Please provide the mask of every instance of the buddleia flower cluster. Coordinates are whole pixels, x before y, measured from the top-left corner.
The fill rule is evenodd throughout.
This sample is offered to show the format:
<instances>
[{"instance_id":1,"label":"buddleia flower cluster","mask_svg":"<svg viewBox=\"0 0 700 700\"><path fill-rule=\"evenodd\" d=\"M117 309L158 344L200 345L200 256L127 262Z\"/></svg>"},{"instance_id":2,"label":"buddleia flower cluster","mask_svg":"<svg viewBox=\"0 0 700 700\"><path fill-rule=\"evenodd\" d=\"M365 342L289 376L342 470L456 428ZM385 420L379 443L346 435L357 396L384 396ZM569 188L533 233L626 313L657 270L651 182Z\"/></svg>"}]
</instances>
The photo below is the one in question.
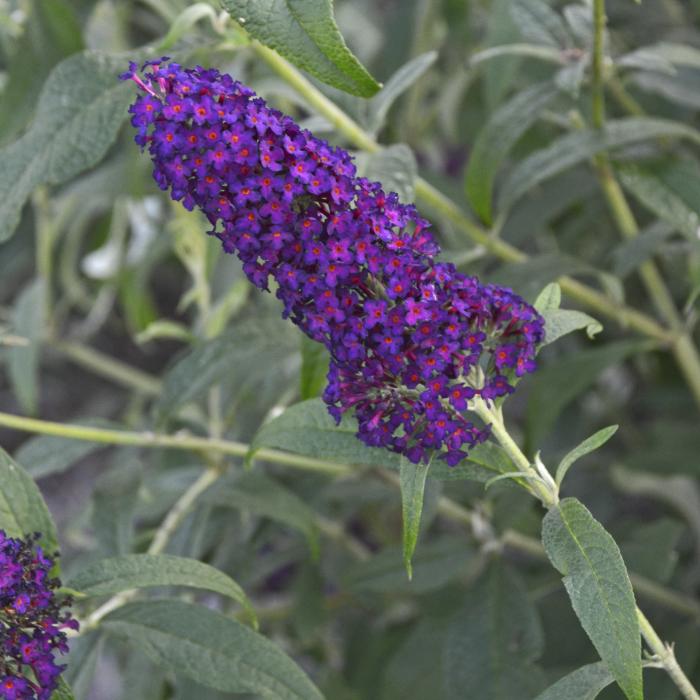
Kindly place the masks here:
<instances>
[{"instance_id":1,"label":"buddleia flower cluster","mask_svg":"<svg viewBox=\"0 0 700 700\"><path fill-rule=\"evenodd\" d=\"M165 59L147 62L140 74L135 63L120 77L136 81L142 92L130 108L137 143L151 155L156 183L188 209L201 209L226 252L237 254L250 281L261 289L274 288L287 316L312 339L324 344L332 357L324 399L335 419L353 407L359 425L358 436L368 445L388 448L417 463L437 453L452 466L464 458L468 448L487 439L488 426L477 427L464 413L470 399L479 396L490 401L513 391L513 379L533 370L537 345L543 338L543 321L535 310L509 289L482 283L435 258L440 252L428 224L412 205L402 204L395 193L385 194L380 184L358 176L350 154L312 135L230 76L209 68L185 68Z\"/></svg>"},{"instance_id":2,"label":"buddleia flower cluster","mask_svg":"<svg viewBox=\"0 0 700 700\"><path fill-rule=\"evenodd\" d=\"M55 592L61 582L50 574L54 562L36 543L40 535L35 534L23 539L10 537L0 529L0 697L4 700L49 700L57 686L59 677L65 666L56 663L54 654L68 652L65 629L78 630L78 623L66 612L61 611L61 607L69 603L69 599L58 600Z\"/></svg>"}]
</instances>

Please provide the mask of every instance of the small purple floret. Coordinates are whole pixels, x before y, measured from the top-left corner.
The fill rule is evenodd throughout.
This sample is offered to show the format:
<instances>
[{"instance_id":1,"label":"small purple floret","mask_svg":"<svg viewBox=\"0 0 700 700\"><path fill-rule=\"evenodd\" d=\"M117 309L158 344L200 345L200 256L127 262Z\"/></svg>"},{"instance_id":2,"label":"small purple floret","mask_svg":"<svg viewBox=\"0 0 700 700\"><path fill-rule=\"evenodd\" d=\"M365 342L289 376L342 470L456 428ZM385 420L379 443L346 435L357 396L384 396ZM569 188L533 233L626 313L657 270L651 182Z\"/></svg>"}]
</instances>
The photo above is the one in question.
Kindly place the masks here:
<instances>
[{"instance_id":1,"label":"small purple floret","mask_svg":"<svg viewBox=\"0 0 700 700\"><path fill-rule=\"evenodd\" d=\"M386 194L379 183L358 177L349 153L313 136L234 79L213 69L184 69L177 64L151 61L140 77L132 68L122 77L134 79L144 91L130 108L137 143L151 153L156 183L187 208L201 208L227 253L237 253L251 282L266 290L272 277L284 313L310 337L326 346L332 357L324 399L336 421L352 407L359 424L358 437L368 445L388 448L418 463L437 453L451 466L467 456L465 450L487 439L489 427L478 427L462 414L474 396L493 401L512 392L515 378L534 370L536 350L544 335L543 320L531 306L507 288L484 284L457 271L453 265L434 260L440 249L429 231L430 225L412 205L402 204L395 193Z\"/></svg>"}]
</instances>

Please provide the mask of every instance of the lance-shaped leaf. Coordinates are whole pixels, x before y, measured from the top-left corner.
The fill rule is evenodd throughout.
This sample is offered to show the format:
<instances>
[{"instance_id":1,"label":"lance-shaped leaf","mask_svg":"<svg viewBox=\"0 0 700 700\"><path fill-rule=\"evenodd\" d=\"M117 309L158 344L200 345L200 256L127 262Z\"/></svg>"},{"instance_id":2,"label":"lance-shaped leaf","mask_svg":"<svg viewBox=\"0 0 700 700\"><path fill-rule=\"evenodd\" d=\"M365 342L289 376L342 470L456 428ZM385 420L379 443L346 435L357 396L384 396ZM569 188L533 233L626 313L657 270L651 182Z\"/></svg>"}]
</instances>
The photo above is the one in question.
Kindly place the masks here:
<instances>
[{"instance_id":1,"label":"lance-shaped leaf","mask_svg":"<svg viewBox=\"0 0 700 700\"><path fill-rule=\"evenodd\" d=\"M74 700L74 695L70 687L66 681L61 677L58 682L58 686L51 696L51 700Z\"/></svg>"},{"instance_id":2,"label":"lance-shaped leaf","mask_svg":"<svg viewBox=\"0 0 700 700\"><path fill-rule=\"evenodd\" d=\"M534 302L534 306L538 312L542 313L554 310L559 309L561 302L561 289L559 283L553 282L546 285L539 294Z\"/></svg>"},{"instance_id":3,"label":"lance-shaped leaf","mask_svg":"<svg viewBox=\"0 0 700 700\"><path fill-rule=\"evenodd\" d=\"M133 95L133 87L116 79L117 74L125 69L126 61L118 58L86 52L69 57L59 64L49 76L40 95L35 118L29 131L20 139L0 151L0 160L4 164L0 171L0 241L7 239L17 226L24 203L34 189L41 184L60 184L99 162L115 139L119 128L127 115L127 107Z\"/></svg>"},{"instance_id":4,"label":"lance-shaped leaf","mask_svg":"<svg viewBox=\"0 0 700 700\"><path fill-rule=\"evenodd\" d=\"M563 581L579 620L609 670L629 700L642 700L641 640L634 596L628 574L619 549L612 537L578 500L569 498L562 501L546 515L543 522L542 537L544 547L552 563L564 576Z\"/></svg>"},{"instance_id":5,"label":"lance-shaped leaf","mask_svg":"<svg viewBox=\"0 0 700 700\"><path fill-rule=\"evenodd\" d=\"M45 285L42 280L36 279L20 293L14 308L12 316L13 330L19 336L27 340L26 344L8 348L8 373L16 396L24 411L31 414L36 414L39 395L39 366L42 335L45 329L44 310Z\"/></svg>"},{"instance_id":6,"label":"lance-shaped leaf","mask_svg":"<svg viewBox=\"0 0 700 700\"><path fill-rule=\"evenodd\" d=\"M696 244L700 220L698 214L689 207L678 194L671 189L664 181L653 173L634 166L629 165L618 169L620 179L624 187L633 194L640 204L648 209L662 220L666 222Z\"/></svg>"},{"instance_id":7,"label":"lance-shaped leaf","mask_svg":"<svg viewBox=\"0 0 700 700\"><path fill-rule=\"evenodd\" d=\"M528 596L526 588L516 574L496 558L474 586L466 592L464 606L451 617L443 654L443 680L446 700L463 700L474 698L480 700L521 700L531 698L545 686L542 670L535 663L543 649L543 632L536 608Z\"/></svg>"},{"instance_id":8,"label":"lance-shaped leaf","mask_svg":"<svg viewBox=\"0 0 700 700\"><path fill-rule=\"evenodd\" d=\"M271 641L232 619L205 607L174 600L159 600L127 604L103 619L102 626L107 632L126 638L133 647L140 649L157 664L168 671L191 679L205 686L229 693L250 693L277 700L323 700L323 696L303 671Z\"/></svg>"},{"instance_id":9,"label":"lance-shaped leaf","mask_svg":"<svg viewBox=\"0 0 700 700\"><path fill-rule=\"evenodd\" d=\"M612 425L598 431L582 442L565 456L558 465L555 478L557 485L561 485L566 474L575 461L597 449L607 442L615 433L619 426L617 425Z\"/></svg>"},{"instance_id":10,"label":"lance-shaped leaf","mask_svg":"<svg viewBox=\"0 0 700 700\"><path fill-rule=\"evenodd\" d=\"M330 359L328 351L322 344L313 341L305 335L301 336L301 354L302 362L300 370L300 395L303 400L315 398L321 394L325 385Z\"/></svg>"},{"instance_id":11,"label":"lance-shaped leaf","mask_svg":"<svg viewBox=\"0 0 700 700\"><path fill-rule=\"evenodd\" d=\"M317 556L319 548L319 536L314 512L300 497L280 483L259 472L247 472L239 475L232 481L222 481L212 486L201 496L204 502L230 508L238 509L269 518L301 531L306 537L313 557Z\"/></svg>"},{"instance_id":12,"label":"lance-shaped leaf","mask_svg":"<svg viewBox=\"0 0 700 700\"><path fill-rule=\"evenodd\" d=\"M604 688L615 681L604 663L596 663L584 666L566 675L534 699L537 700L594 700Z\"/></svg>"},{"instance_id":13,"label":"lance-shaped leaf","mask_svg":"<svg viewBox=\"0 0 700 700\"><path fill-rule=\"evenodd\" d=\"M409 579L412 579L412 567L411 560L417 543L423 506L425 483L428 472L429 465L419 464L413 464L403 457L400 466L400 485L402 501L403 535L403 560Z\"/></svg>"},{"instance_id":14,"label":"lance-shaped leaf","mask_svg":"<svg viewBox=\"0 0 700 700\"><path fill-rule=\"evenodd\" d=\"M683 138L700 144L700 132L682 123L674 121L641 117L632 117L608 122L604 129L576 131L561 137L545 148L535 152L512 169L501 190L498 205L501 216L508 211L517 200L528 191L549 178L593 157L597 152L613 149L634 143L664 137Z\"/></svg>"},{"instance_id":15,"label":"lance-shaped leaf","mask_svg":"<svg viewBox=\"0 0 700 700\"><path fill-rule=\"evenodd\" d=\"M431 51L413 58L395 72L382 88L371 100L368 105L368 119L371 130L376 134L383 126L390 108L398 97L406 90L416 83L437 59L437 52Z\"/></svg>"},{"instance_id":16,"label":"lance-shaped leaf","mask_svg":"<svg viewBox=\"0 0 700 700\"><path fill-rule=\"evenodd\" d=\"M99 560L81 571L65 584L70 588L89 597L112 595L130 589L166 586L186 586L219 593L232 599L242 605L253 622L257 625L255 613L251 603L238 583L219 570L205 563L192 559L171 555L130 554Z\"/></svg>"},{"instance_id":17,"label":"lance-shaped leaf","mask_svg":"<svg viewBox=\"0 0 700 700\"><path fill-rule=\"evenodd\" d=\"M321 80L341 90L363 97L372 97L381 87L372 77L348 48L334 20L331 0L223 0L223 6L253 37Z\"/></svg>"},{"instance_id":18,"label":"lance-shaped leaf","mask_svg":"<svg viewBox=\"0 0 700 700\"><path fill-rule=\"evenodd\" d=\"M40 532L42 536L41 543L50 554L57 549L56 529L50 513L36 484L26 471L5 452L0 448L0 529L5 530L8 535L14 537L22 537L34 532Z\"/></svg>"},{"instance_id":19,"label":"lance-shaped leaf","mask_svg":"<svg viewBox=\"0 0 700 700\"><path fill-rule=\"evenodd\" d=\"M558 93L557 88L549 81L531 87L519 93L496 111L479 133L474 145L467 167L465 185L469 202L479 216L489 224L492 220L492 193L495 177L501 164L513 146L537 119L546 106L552 102Z\"/></svg>"},{"instance_id":20,"label":"lance-shaped leaf","mask_svg":"<svg viewBox=\"0 0 700 700\"><path fill-rule=\"evenodd\" d=\"M308 456L354 464L399 467L399 456L381 449L368 447L356 438L357 424L353 417L345 415L338 426L329 414L327 408L321 399L311 399L289 407L279 416L263 425L253 439L248 457L249 462L254 456L256 451L264 447L277 448Z\"/></svg>"},{"instance_id":21,"label":"lance-shaped leaf","mask_svg":"<svg viewBox=\"0 0 700 700\"><path fill-rule=\"evenodd\" d=\"M554 47L563 48L572 45L572 39L561 17L543 0L514 0L511 7L511 14L522 36L529 41Z\"/></svg>"}]
</instances>

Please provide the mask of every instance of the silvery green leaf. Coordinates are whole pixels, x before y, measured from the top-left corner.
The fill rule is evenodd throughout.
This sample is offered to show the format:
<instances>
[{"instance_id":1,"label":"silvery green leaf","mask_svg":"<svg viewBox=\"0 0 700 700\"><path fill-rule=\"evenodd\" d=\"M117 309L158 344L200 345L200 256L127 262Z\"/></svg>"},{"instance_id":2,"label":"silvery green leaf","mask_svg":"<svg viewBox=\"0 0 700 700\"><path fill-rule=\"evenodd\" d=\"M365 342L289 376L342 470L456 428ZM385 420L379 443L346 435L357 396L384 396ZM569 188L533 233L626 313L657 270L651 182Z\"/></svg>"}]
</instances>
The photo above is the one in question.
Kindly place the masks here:
<instances>
[{"instance_id":1,"label":"silvery green leaf","mask_svg":"<svg viewBox=\"0 0 700 700\"><path fill-rule=\"evenodd\" d=\"M604 445L616 432L619 426L617 425L612 425L598 431L581 443L567 454L560 462L557 468L555 478L557 485L561 485L568 471L575 461Z\"/></svg>"},{"instance_id":2,"label":"silvery green leaf","mask_svg":"<svg viewBox=\"0 0 700 700\"><path fill-rule=\"evenodd\" d=\"M380 86L348 48L333 17L333 8L330 0L223 0L223 6L246 30L250 35L322 81L351 94L369 98L378 91Z\"/></svg>"},{"instance_id":3,"label":"silvery green leaf","mask_svg":"<svg viewBox=\"0 0 700 700\"><path fill-rule=\"evenodd\" d=\"M641 654L641 640L633 590L619 548L611 536L580 502L573 498L566 498L549 511L543 520L542 539L546 551L553 565L559 570L577 616L603 661L629 700L643 700Z\"/></svg>"},{"instance_id":4,"label":"silvery green leaf","mask_svg":"<svg viewBox=\"0 0 700 700\"><path fill-rule=\"evenodd\" d=\"M130 645L140 650L159 666L174 674L185 676L205 686L232 693L253 693L278 700L323 700L323 696L300 667L274 644L269 640L231 618L202 606L175 600L154 600L127 604L105 617L101 624L104 630L127 640Z\"/></svg>"}]
</instances>

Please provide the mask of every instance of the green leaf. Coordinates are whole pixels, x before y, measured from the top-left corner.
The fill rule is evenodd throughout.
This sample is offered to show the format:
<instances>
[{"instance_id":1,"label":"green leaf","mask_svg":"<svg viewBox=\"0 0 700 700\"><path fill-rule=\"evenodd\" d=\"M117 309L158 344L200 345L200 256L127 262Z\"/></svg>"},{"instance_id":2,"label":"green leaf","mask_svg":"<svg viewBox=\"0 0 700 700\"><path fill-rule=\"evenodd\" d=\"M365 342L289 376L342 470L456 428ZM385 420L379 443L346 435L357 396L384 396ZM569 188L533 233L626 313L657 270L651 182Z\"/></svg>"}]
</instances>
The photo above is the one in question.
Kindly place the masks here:
<instances>
[{"instance_id":1,"label":"green leaf","mask_svg":"<svg viewBox=\"0 0 700 700\"><path fill-rule=\"evenodd\" d=\"M42 533L42 546L51 554L58 548L56 528L50 513L36 484L26 471L5 452L0 448L0 528L6 531L10 537L23 537L34 532Z\"/></svg>"},{"instance_id":2,"label":"green leaf","mask_svg":"<svg viewBox=\"0 0 700 700\"><path fill-rule=\"evenodd\" d=\"M615 681L604 663L599 662L584 666L566 675L534 699L537 700L595 700L603 689Z\"/></svg>"},{"instance_id":3,"label":"green leaf","mask_svg":"<svg viewBox=\"0 0 700 700\"><path fill-rule=\"evenodd\" d=\"M363 160L363 175L370 180L381 182L385 193L394 192L398 194L400 201L407 204L413 201L415 192L414 186L417 175L417 165L415 157L410 147L405 144L399 143L383 148L379 151L366 156Z\"/></svg>"},{"instance_id":4,"label":"green leaf","mask_svg":"<svg viewBox=\"0 0 700 700\"><path fill-rule=\"evenodd\" d=\"M253 622L257 626L256 616L252 604L239 584L223 572L205 563L192 559L172 555L128 554L100 560L81 570L66 583L68 587L90 597L112 595L126 590L162 586L186 586L219 593L236 601L244 608Z\"/></svg>"},{"instance_id":5,"label":"green leaf","mask_svg":"<svg viewBox=\"0 0 700 700\"><path fill-rule=\"evenodd\" d=\"M75 700L74 695L70 687L63 677L59 677L57 689L52 693L50 700Z\"/></svg>"},{"instance_id":6,"label":"green leaf","mask_svg":"<svg viewBox=\"0 0 700 700\"><path fill-rule=\"evenodd\" d=\"M60 184L99 162L115 139L118 131L127 114L127 107L133 95L133 88L115 77L124 69L125 59L86 52L67 58L52 71L43 88L38 104L35 119L29 131L20 139L0 151L3 167L0 171L0 242L10 237L18 224L22 208L29 195L39 184Z\"/></svg>"},{"instance_id":7,"label":"green leaf","mask_svg":"<svg viewBox=\"0 0 700 700\"><path fill-rule=\"evenodd\" d=\"M40 279L36 279L19 294L12 315L13 333L28 340L27 344L8 348L8 372L17 399L26 413L36 414L38 406L38 390L40 350L42 336L45 329L44 312L44 295L45 285Z\"/></svg>"},{"instance_id":8,"label":"green leaf","mask_svg":"<svg viewBox=\"0 0 700 700\"><path fill-rule=\"evenodd\" d=\"M229 320L245 307L253 289L248 280L243 277L238 277L230 286L226 292L218 299L207 318L205 325L204 332L205 337L209 338L213 338L217 337L223 333Z\"/></svg>"},{"instance_id":9,"label":"green leaf","mask_svg":"<svg viewBox=\"0 0 700 700\"><path fill-rule=\"evenodd\" d=\"M577 41L578 45L589 49L592 47L593 39L593 17L589 7L582 4L575 4L571 3L563 8L563 15L571 32ZM606 31L603 35L604 46L606 46L608 39Z\"/></svg>"},{"instance_id":10,"label":"green leaf","mask_svg":"<svg viewBox=\"0 0 700 700\"><path fill-rule=\"evenodd\" d=\"M402 458L399 471L402 503L403 539L403 560L409 580L412 579L412 565L411 561L418 539L422 511L426 477L429 469L429 464L413 464L406 459Z\"/></svg>"},{"instance_id":11,"label":"green leaf","mask_svg":"<svg viewBox=\"0 0 700 700\"><path fill-rule=\"evenodd\" d=\"M563 275L587 272L591 270L582 260L566 254L558 253L542 253L530 257L526 260L518 263L509 263L502 265L490 275L489 281L495 284L505 285L517 290L523 296L528 297L536 295L543 286Z\"/></svg>"},{"instance_id":12,"label":"green leaf","mask_svg":"<svg viewBox=\"0 0 700 700\"><path fill-rule=\"evenodd\" d=\"M331 0L222 0L223 7L257 40L278 52L290 61L324 82L348 93L362 97L370 97L378 91L380 86L347 47L333 17Z\"/></svg>"},{"instance_id":13,"label":"green leaf","mask_svg":"<svg viewBox=\"0 0 700 700\"><path fill-rule=\"evenodd\" d=\"M279 366L295 348L296 338L287 324L277 319L262 320L237 324L235 328L221 336L194 346L166 373L162 390L157 405L157 411L161 417L172 415L185 405L202 397L211 386L226 379L236 378L241 382L246 381L263 380L269 376L271 367Z\"/></svg>"},{"instance_id":14,"label":"green leaf","mask_svg":"<svg viewBox=\"0 0 700 700\"><path fill-rule=\"evenodd\" d=\"M612 257L614 261L614 274L623 279L653 255L674 232L674 228L666 223L657 221L632 239L622 243L612 251Z\"/></svg>"},{"instance_id":15,"label":"green leaf","mask_svg":"<svg viewBox=\"0 0 700 700\"><path fill-rule=\"evenodd\" d=\"M520 479L542 481L542 479L528 471L514 471L506 473L490 478L484 485L485 490L486 489L490 488L493 484L503 480L515 480Z\"/></svg>"},{"instance_id":16,"label":"green leaf","mask_svg":"<svg viewBox=\"0 0 700 700\"><path fill-rule=\"evenodd\" d=\"M680 44L668 42L662 42L639 50L649 54L653 54L660 58L673 64L691 67L700 69L700 51L695 47L685 44Z\"/></svg>"},{"instance_id":17,"label":"green leaf","mask_svg":"<svg viewBox=\"0 0 700 700\"><path fill-rule=\"evenodd\" d=\"M300 371L300 396L302 400L316 398L321 394L325 385L330 359L328 351L322 344L309 339L306 335L301 335L301 351L302 363Z\"/></svg>"},{"instance_id":18,"label":"green leaf","mask_svg":"<svg viewBox=\"0 0 700 700\"><path fill-rule=\"evenodd\" d=\"M34 0L31 4L31 12L25 23L22 36L13 54L7 75L7 82L2 88L2 102L13 107L0 110L0 143L6 143L30 123L33 109L43 84L53 67L65 58L83 48L81 30L74 11L66 0Z\"/></svg>"},{"instance_id":19,"label":"green leaf","mask_svg":"<svg viewBox=\"0 0 700 700\"><path fill-rule=\"evenodd\" d=\"M700 542L700 488L696 478L679 475L657 475L633 471L616 465L611 471L614 486L623 493L661 502L669 506L683 517L691 531L695 540Z\"/></svg>"},{"instance_id":20,"label":"green leaf","mask_svg":"<svg viewBox=\"0 0 700 700\"><path fill-rule=\"evenodd\" d=\"M618 430L619 425L612 425L598 431L588 438L583 441L575 448L565 455L557 467L555 481L560 486L568 471L575 461L597 449L606 443Z\"/></svg>"},{"instance_id":21,"label":"green leaf","mask_svg":"<svg viewBox=\"0 0 700 700\"><path fill-rule=\"evenodd\" d=\"M696 70L680 66L674 75L647 71L634 73L631 80L637 88L645 92L653 93L684 108L689 108L693 111L700 109L700 96L697 91L700 84L700 76Z\"/></svg>"},{"instance_id":22,"label":"green leaf","mask_svg":"<svg viewBox=\"0 0 700 700\"><path fill-rule=\"evenodd\" d=\"M184 9L176 18L171 25L167 34L163 39L158 47L158 51L164 51L169 49L179 41L196 23L202 19L207 18L214 24L217 20L217 14L215 9L210 4L203 2L198 2Z\"/></svg>"},{"instance_id":23,"label":"green leaf","mask_svg":"<svg viewBox=\"0 0 700 700\"><path fill-rule=\"evenodd\" d=\"M36 480L40 478L53 474L63 473L78 461L86 456L106 447L103 443L99 443L50 435L39 435L31 438L24 442L14 456ZM100 419L88 417L75 419L76 423L86 426L115 429L123 429L122 425Z\"/></svg>"},{"instance_id":24,"label":"green leaf","mask_svg":"<svg viewBox=\"0 0 700 700\"><path fill-rule=\"evenodd\" d=\"M278 417L262 426L253 438L248 459L252 460L256 451L262 447L277 448L304 455L347 463L377 466L393 466L398 469L399 456L382 449L368 447L356 437L357 427L356 421L350 416L345 416L337 426L321 399L311 399L289 407Z\"/></svg>"},{"instance_id":25,"label":"green leaf","mask_svg":"<svg viewBox=\"0 0 700 700\"><path fill-rule=\"evenodd\" d=\"M654 345L641 341L618 341L601 347L567 355L541 368L530 380L530 392L526 420L528 444L539 445L563 409L572 401L594 383L601 372L607 367L623 360L630 355L650 349Z\"/></svg>"},{"instance_id":26,"label":"green leaf","mask_svg":"<svg viewBox=\"0 0 700 700\"><path fill-rule=\"evenodd\" d=\"M126 554L131 552L135 533L135 515L137 507L145 500L150 500L150 494L145 499L140 492L143 472L139 458L132 448L118 450L112 461L112 469L98 478L93 492L90 513L90 526L97 545L95 549L104 557Z\"/></svg>"},{"instance_id":27,"label":"green leaf","mask_svg":"<svg viewBox=\"0 0 700 700\"><path fill-rule=\"evenodd\" d=\"M74 694L78 700L85 700L89 697L89 693L95 674L98 659L100 655L103 637L97 632L86 632L75 638L71 639L69 646L69 656L62 661L68 665L63 677L68 685L72 688Z\"/></svg>"},{"instance_id":28,"label":"green leaf","mask_svg":"<svg viewBox=\"0 0 700 700\"><path fill-rule=\"evenodd\" d=\"M384 700L400 700L434 698L443 700L444 694L442 687L442 658L445 644L448 621L445 616L435 617L429 614L421 614L399 647L387 662L382 663L381 691L375 696ZM406 573L402 571L404 581ZM372 697L368 695L358 697Z\"/></svg>"},{"instance_id":29,"label":"green leaf","mask_svg":"<svg viewBox=\"0 0 700 700\"><path fill-rule=\"evenodd\" d=\"M561 289L558 283L554 282L545 286L536 299L534 303L534 307L538 312L542 313L559 309L561 302Z\"/></svg>"},{"instance_id":30,"label":"green leaf","mask_svg":"<svg viewBox=\"0 0 700 700\"><path fill-rule=\"evenodd\" d=\"M463 608L453 615L448 631L443 660L443 669L446 700L463 700L468 697L483 700L521 700L532 697L544 687L543 672L533 663L540 657L543 647L543 635L540 620L523 584L517 576L499 560L494 560L477 582L466 594Z\"/></svg>"},{"instance_id":31,"label":"green leaf","mask_svg":"<svg viewBox=\"0 0 700 700\"><path fill-rule=\"evenodd\" d=\"M306 537L313 556L318 555L319 539L315 514L309 506L294 493L275 480L258 472L246 472L239 475L231 482L220 482L212 486L201 498L204 502L242 510L266 517L289 526L302 532Z\"/></svg>"},{"instance_id":32,"label":"green leaf","mask_svg":"<svg viewBox=\"0 0 700 700\"><path fill-rule=\"evenodd\" d=\"M660 518L649 523L642 522L635 520L629 527L630 532L624 539L620 538L620 547L629 571L660 583L664 584L669 582L679 562L679 540L686 530L685 524L677 520L666 518Z\"/></svg>"},{"instance_id":33,"label":"green leaf","mask_svg":"<svg viewBox=\"0 0 700 700\"><path fill-rule=\"evenodd\" d=\"M467 458L453 467L449 466L442 460L433 460L428 478L449 481L467 479L482 482L486 482L496 474L514 471L515 468L512 461L503 448L492 441L488 441L470 448Z\"/></svg>"},{"instance_id":34,"label":"green leaf","mask_svg":"<svg viewBox=\"0 0 700 700\"><path fill-rule=\"evenodd\" d=\"M165 319L159 319L149 323L144 330L138 333L135 340L138 344L144 344L155 340L159 340L164 338L178 340L188 343L195 341L196 337L189 328L183 324Z\"/></svg>"},{"instance_id":35,"label":"green leaf","mask_svg":"<svg viewBox=\"0 0 700 700\"><path fill-rule=\"evenodd\" d=\"M511 7L511 15L521 34L527 40L539 44L547 45L557 48L564 48L572 44L572 40L562 19L544 0L514 0Z\"/></svg>"},{"instance_id":36,"label":"green leaf","mask_svg":"<svg viewBox=\"0 0 700 700\"><path fill-rule=\"evenodd\" d=\"M563 64L563 58L560 50L550 47L536 44L524 43L510 43L496 46L483 50L473 55L470 60L470 65L475 66L493 59L511 56L534 58L548 62L558 64Z\"/></svg>"},{"instance_id":37,"label":"green leaf","mask_svg":"<svg viewBox=\"0 0 700 700\"><path fill-rule=\"evenodd\" d=\"M589 315L581 311L561 309L557 309L540 312L545 322L545 339L543 344L547 345L572 332L585 327L588 337L592 339L595 335L603 330L602 325L595 319Z\"/></svg>"},{"instance_id":38,"label":"green leaf","mask_svg":"<svg viewBox=\"0 0 700 700\"><path fill-rule=\"evenodd\" d=\"M526 89L504 104L492 115L479 133L473 147L466 172L465 185L468 199L475 212L487 223L492 223L492 191L495 178L501 164L514 145L538 118L547 105L551 103L558 93L556 87L550 82L544 82Z\"/></svg>"},{"instance_id":39,"label":"green leaf","mask_svg":"<svg viewBox=\"0 0 700 700\"><path fill-rule=\"evenodd\" d=\"M439 589L465 571L474 558L474 552L461 537L443 537L437 541L424 544L416 551L412 559L413 575L411 581L407 581L402 549L398 547L388 547L364 562L353 562L343 579L346 586L353 591L380 593L409 593L418 594Z\"/></svg>"},{"instance_id":40,"label":"green leaf","mask_svg":"<svg viewBox=\"0 0 700 700\"><path fill-rule=\"evenodd\" d=\"M330 615L326 603L324 589L326 584L324 576L318 564L306 561L301 563L299 573L295 577L292 590L293 600L293 609L290 620L301 644L311 643L317 640L323 628L329 621Z\"/></svg>"},{"instance_id":41,"label":"green leaf","mask_svg":"<svg viewBox=\"0 0 700 700\"><path fill-rule=\"evenodd\" d=\"M368 118L370 130L375 134L379 132L384 125L386 118L391 107L398 97L417 82L436 60L438 55L434 50L413 58L396 71L377 94L371 98L368 107Z\"/></svg>"},{"instance_id":42,"label":"green leaf","mask_svg":"<svg viewBox=\"0 0 700 700\"><path fill-rule=\"evenodd\" d=\"M254 459L256 451L264 447L280 449L307 456L350 464L377 466L399 471L401 456L383 449L368 447L356 437L357 421L350 415L343 416L339 425L335 423L322 399L312 399L289 406L283 414L263 425L253 439L247 461ZM468 457L454 467L450 467L441 460L435 460L430 469L430 478L449 481L467 479L485 482L495 474L513 470L512 462L502 448L495 443L487 442L470 449Z\"/></svg>"},{"instance_id":43,"label":"green leaf","mask_svg":"<svg viewBox=\"0 0 700 700\"><path fill-rule=\"evenodd\" d=\"M323 700L323 696L303 671L271 641L232 619L202 606L173 600L157 600L127 604L103 619L102 626L106 631L127 639L130 645L141 650L157 664L169 672L189 678L205 686L229 693L252 693L277 700Z\"/></svg>"},{"instance_id":44,"label":"green leaf","mask_svg":"<svg viewBox=\"0 0 700 700\"><path fill-rule=\"evenodd\" d=\"M502 187L498 202L498 208L501 215L505 214L522 195L546 180L578 164L591 158L600 151L610 150L634 143L662 137L686 138L696 143L700 143L700 134L697 130L678 122L668 120L637 117L609 121L603 130L584 130L571 133L556 139L551 145L534 153L514 167Z\"/></svg>"},{"instance_id":45,"label":"green leaf","mask_svg":"<svg viewBox=\"0 0 700 700\"><path fill-rule=\"evenodd\" d=\"M567 93L575 99L579 99L580 89L586 75L586 71L589 61L589 57L585 54L573 62L557 71L554 77L554 83L561 91Z\"/></svg>"},{"instance_id":46,"label":"green leaf","mask_svg":"<svg viewBox=\"0 0 700 700\"><path fill-rule=\"evenodd\" d=\"M563 581L577 616L600 656L629 700L642 700L641 640L633 590L619 548L611 536L578 500L570 498L563 500L544 517L541 540L552 563L564 576Z\"/></svg>"},{"instance_id":47,"label":"green leaf","mask_svg":"<svg viewBox=\"0 0 700 700\"><path fill-rule=\"evenodd\" d=\"M630 165L617 168L621 183L641 204L661 219L683 234L697 245L700 220L698 213L694 211L656 175L637 166Z\"/></svg>"},{"instance_id":48,"label":"green leaf","mask_svg":"<svg viewBox=\"0 0 700 700\"><path fill-rule=\"evenodd\" d=\"M489 112L493 111L504 99L512 87L519 70L520 61L517 55L501 55L488 62L483 69L483 84L485 101ZM519 38L519 33L510 13L511 0L493 0L488 9L488 18L484 42L485 46L497 48L501 45L515 41Z\"/></svg>"}]
</instances>

